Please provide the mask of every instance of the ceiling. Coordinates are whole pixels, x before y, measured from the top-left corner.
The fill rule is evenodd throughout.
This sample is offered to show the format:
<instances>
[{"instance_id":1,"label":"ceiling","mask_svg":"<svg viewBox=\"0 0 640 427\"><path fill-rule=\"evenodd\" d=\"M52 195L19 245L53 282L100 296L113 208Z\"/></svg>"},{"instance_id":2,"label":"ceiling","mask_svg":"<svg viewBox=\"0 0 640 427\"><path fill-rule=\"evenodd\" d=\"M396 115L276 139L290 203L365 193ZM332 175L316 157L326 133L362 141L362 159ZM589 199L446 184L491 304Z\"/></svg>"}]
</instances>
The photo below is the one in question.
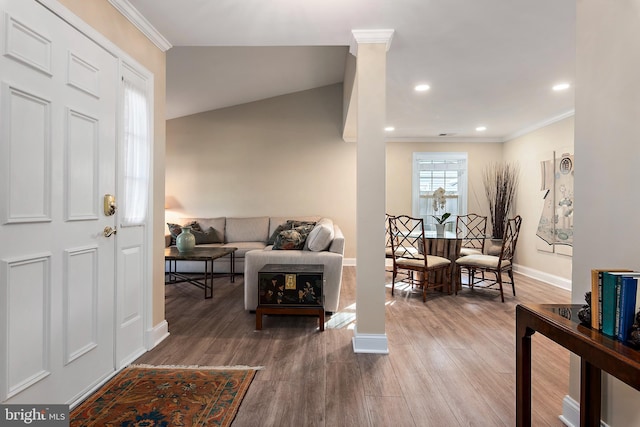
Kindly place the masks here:
<instances>
[{"instance_id":1,"label":"ceiling","mask_svg":"<svg viewBox=\"0 0 640 427\"><path fill-rule=\"evenodd\" d=\"M139 13L173 46L167 52L167 119L342 82L345 60L354 29L394 29L394 34L387 56L387 124L396 127L388 139L409 140L431 140L445 138L484 141L503 141L572 114L574 106L575 48L575 0L215 0L109 0L113 3L125 3ZM572 87L562 92L551 91L552 85L567 81ZM430 90L419 93L412 88L419 83L430 84ZM480 124L488 128L483 133L475 130Z\"/></svg>"}]
</instances>

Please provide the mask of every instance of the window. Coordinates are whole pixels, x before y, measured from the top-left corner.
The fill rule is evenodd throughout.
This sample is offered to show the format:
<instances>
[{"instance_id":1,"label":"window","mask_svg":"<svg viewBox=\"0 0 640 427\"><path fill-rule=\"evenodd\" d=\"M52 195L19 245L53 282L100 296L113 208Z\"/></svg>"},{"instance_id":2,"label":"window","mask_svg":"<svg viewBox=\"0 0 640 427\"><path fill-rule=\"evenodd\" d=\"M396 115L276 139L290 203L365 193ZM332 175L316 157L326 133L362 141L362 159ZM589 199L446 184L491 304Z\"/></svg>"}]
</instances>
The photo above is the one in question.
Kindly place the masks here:
<instances>
[{"instance_id":1,"label":"window","mask_svg":"<svg viewBox=\"0 0 640 427\"><path fill-rule=\"evenodd\" d=\"M433 228L433 224L437 221L431 216L435 214L441 215L445 212L451 213L450 221L455 221L456 216L466 214L467 204L467 153L414 153L413 160L413 216L424 218L426 228ZM441 186L445 191L446 204L444 212L434 212L433 205L433 194Z\"/></svg>"},{"instance_id":2,"label":"window","mask_svg":"<svg viewBox=\"0 0 640 427\"><path fill-rule=\"evenodd\" d=\"M123 190L122 225L141 225L146 221L149 196L150 162L151 151L150 153L149 105L144 84L140 83L140 78L129 72L123 76L123 166L122 170Z\"/></svg>"}]
</instances>

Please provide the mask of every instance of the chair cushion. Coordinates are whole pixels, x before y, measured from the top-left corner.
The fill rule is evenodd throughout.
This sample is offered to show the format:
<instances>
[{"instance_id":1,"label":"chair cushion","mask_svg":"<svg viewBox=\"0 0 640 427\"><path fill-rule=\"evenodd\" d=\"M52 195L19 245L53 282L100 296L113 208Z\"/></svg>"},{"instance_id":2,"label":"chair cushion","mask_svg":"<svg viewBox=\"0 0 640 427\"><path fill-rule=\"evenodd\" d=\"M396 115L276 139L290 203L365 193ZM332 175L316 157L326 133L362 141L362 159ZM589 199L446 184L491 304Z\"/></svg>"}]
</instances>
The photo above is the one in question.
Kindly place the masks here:
<instances>
[{"instance_id":1,"label":"chair cushion","mask_svg":"<svg viewBox=\"0 0 640 427\"><path fill-rule=\"evenodd\" d=\"M461 266L481 268L497 269L499 257L490 255L469 255L467 256L461 257L456 260L456 264ZM502 268L509 267L512 263L506 259L501 265Z\"/></svg>"},{"instance_id":2,"label":"chair cushion","mask_svg":"<svg viewBox=\"0 0 640 427\"><path fill-rule=\"evenodd\" d=\"M477 255L482 255L482 251L480 249L472 248L466 248L462 247L460 251L460 256Z\"/></svg>"},{"instance_id":3,"label":"chair cushion","mask_svg":"<svg viewBox=\"0 0 640 427\"><path fill-rule=\"evenodd\" d=\"M444 267L450 265L451 261L448 259L442 257L427 255L427 265L429 269L434 269ZM415 259L409 258L396 258L396 263L398 267L402 268L402 266L408 266L416 268L424 267L424 260L419 258Z\"/></svg>"}]
</instances>

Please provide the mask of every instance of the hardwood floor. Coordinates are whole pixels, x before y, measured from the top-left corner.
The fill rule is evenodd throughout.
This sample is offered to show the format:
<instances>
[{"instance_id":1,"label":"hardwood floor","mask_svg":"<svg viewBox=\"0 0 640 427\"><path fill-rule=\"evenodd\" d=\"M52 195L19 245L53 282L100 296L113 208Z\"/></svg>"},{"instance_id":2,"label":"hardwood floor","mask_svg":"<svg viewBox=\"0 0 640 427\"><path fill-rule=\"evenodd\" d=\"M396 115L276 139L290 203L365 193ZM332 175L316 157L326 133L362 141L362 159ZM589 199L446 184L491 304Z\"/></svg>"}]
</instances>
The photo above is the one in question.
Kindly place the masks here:
<instances>
[{"instance_id":1,"label":"hardwood floor","mask_svg":"<svg viewBox=\"0 0 640 427\"><path fill-rule=\"evenodd\" d=\"M325 332L318 332L317 317L293 316L264 316L263 330L255 331L255 315L243 310L243 277L238 275L234 284L226 278L215 279L213 299L204 300L202 290L188 284L166 285L166 315L171 336L135 362L153 364L240 365L261 366L233 423L234 427L255 426L511 426L515 424L515 305L522 302L570 303L570 292L515 274L517 297L505 288L505 303L501 303L498 291L463 289L457 296L431 292L423 304L420 291L396 284L395 298L390 296L390 276L387 280L386 330L390 351L388 355L353 354L352 341L355 316L355 267L345 267L339 311L327 318ZM561 426L562 399L568 392L569 352L536 333L532 340L532 426Z\"/></svg>"}]
</instances>

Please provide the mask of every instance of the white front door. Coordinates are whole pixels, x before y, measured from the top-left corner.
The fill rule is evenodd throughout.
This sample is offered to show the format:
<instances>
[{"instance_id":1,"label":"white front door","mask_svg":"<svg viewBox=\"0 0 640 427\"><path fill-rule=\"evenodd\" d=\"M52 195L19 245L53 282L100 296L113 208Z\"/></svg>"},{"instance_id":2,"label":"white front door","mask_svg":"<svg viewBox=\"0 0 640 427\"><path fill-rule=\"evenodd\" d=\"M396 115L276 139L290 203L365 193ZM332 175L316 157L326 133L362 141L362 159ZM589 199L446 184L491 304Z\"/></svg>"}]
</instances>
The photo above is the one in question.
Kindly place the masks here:
<instances>
[{"instance_id":1,"label":"white front door","mask_svg":"<svg viewBox=\"0 0 640 427\"><path fill-rule=\"evenodd\" d=\"M116 120L118 84L118 60L79 32L34 1L18 0L0 0L0 97L0 361L0 403L71 403L114 372L115 240L118 236L104 237L103 230L107 227L116 228L115 217L105 215L102 201L105 194L116 194Z\"/></svg>"}]
</instances>

